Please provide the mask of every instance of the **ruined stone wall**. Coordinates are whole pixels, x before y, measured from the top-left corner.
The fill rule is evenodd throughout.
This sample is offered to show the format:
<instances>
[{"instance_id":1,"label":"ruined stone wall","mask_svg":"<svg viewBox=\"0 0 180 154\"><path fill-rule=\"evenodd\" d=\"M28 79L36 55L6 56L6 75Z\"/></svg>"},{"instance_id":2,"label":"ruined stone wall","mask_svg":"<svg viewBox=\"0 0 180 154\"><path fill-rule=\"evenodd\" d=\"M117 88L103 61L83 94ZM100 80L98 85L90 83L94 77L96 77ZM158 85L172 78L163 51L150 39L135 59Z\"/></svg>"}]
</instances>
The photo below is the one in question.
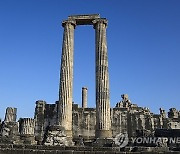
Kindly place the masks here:
<instances>
[{"instance_id":1,"label":"ruined stone wall","mask_svg":"<svg viewBox=\"0 0 180 154\"><path fill-rule=\"evenodd\" d=\"M44 137L45 131L46 133L46 128L50 125L54 125L56 123L57 117L57 102L54 104L48 104L44 101L40 100L36 102L35 115L34 114L35 124L35 134L36 140L40 143L41 143Z\"/></svg>"},{"instance_id":2,"label":"ruined stone wall","mask_svg":"<svg viewBox=\"0 0 180 154\"><path fill-rule=\"evenodd\" d=\"M96 110L93 108L79 108L77 104L73 104L73 135L74 137L78 137L79 135L85 137L90 138L95 136L95 132L96 118Z\"/></svg>"},{"instance_id":3,"label":"ruined stone wall","mask_svg":"<svg viewBox=\"0 0 180 154\"><path fill-rule=\"evenodd\" d=\"M152 114L148 108L139 107L135 104L133 104L128 100L126 95L123 96L123 100L117 103L115 108L111 108L111 124L112 136L114 137L118 134L123 133L127 133L129 137L133 137L137 135L137 130L144 132L149 132L153 133L157 129L180 129L180 113L177 109L171 108L167 115L163 109L160 109L160 114ZM7 108L5 118L2 122L0 126L0 134L3 140L10 137L10 143L14 141L19 144L21 139L25 143L35 143L32 136L35 136L36 141L40 144L42 143L46 130L49 126L53 126L57 124L57 102L54 104L48 104L44 101L36 101L36 105L34 119L30 118L22 118L16 123L16 108ZM79 107L78 104L73 104L72 111L72 126L73 138L77 138L81 136L85 139L90 139L90 140L95 138L96 122L96 108L87 108ZM33 139L28 140L29 135Z\"/></svg>"},{"instance_id":4,"label":"ruined stone wall","mask_svg":"<svg viewBox=\"0 0 180 154\"><path fill-rule=\"evenodd\" d=\"M57 120L57 104L47 104L45 105L44 118L44 125L45 129L48 125L52 125L56 124Z\"/></svg>"},{"instance_id":5,"label":"ruined stone wall","mask_svg":"<svg viewBox=\"0 0 180 154\"><path fill-rule=\"evenodd\" d=\"M122 102L118 102L116 107L111 109L111 117L112 133L114 138L118 134L123 133L127 133L129 137L137 135L137 129L140 134L148 134L153 132L157 129L180 129L180 124L179 111L172 109L168 112L168 117L166 117L166 114L160 110L160 114L154 114L150 112L148 108L144 108L129 104L122 104ZM36 104L35 115L35 119L29 118L21 118L17 123L12 117L17 114L10 114L13 112L6 112L6 116L9 115L9 119L13 120L3 121L0 128L1 140L2 143L8 139L7 143L26 144L41 144L44 138L45 133L47 127L52 126L56 124L57 112L57 103L53 104L48 104L43 101L37 101ZM95 137L96 123L96 108L82 108L77 105L79 104L73 104L72 112L73 122L72 126L73 130L73 139L77 138L81 135L84 139L88 139L92 141Z\"/></svg>"},{"instance_id":6,"label":"ruined stone wall","mask_svg":"<svg viewBox=\"0 0 180 154\"><path fill-rule=\"evenodd\" d=\"M170 118L165 116L167 115L160 108L160 114L152 114L148 108L139 107L135 104L133 104L128 100L125 100L118 102L115 108L111 108L111 116L112 134L114 138L118 134L123 133L127 133L129 137L132 136L136 136L137 130L145 130L152 133L156 129L162 129L162 128L166 129L170 128L172 129L176 129L180 128L180 121L177 117L178 113L177 110L171 109L169 114ZM72 111L73 122L72 125L73 137L75 138L81 136L86 139L90 139L95 137L96 120L96 108L82 108L77 104L73 104ZM35 133L37 137L43 138L45 131L47 126L56 124L57 112L57 104L47 104L43 102L38 102L36 106L35 118L36 122Z\"/></svg>"},{"instance_id":7,"label":"ruined stone wall","mask_svg":"<svg viewBox=\"0 0 180 154\"><path fill-rule=\"evenodd\" d=\"M121 108L116 108L112 109L111 115L112 123L112 133L114 137L116 134L123 133L127 133L127 113L128 115L127 110L128 109L124 108L119 109Z\"/></svg>"},{"instance_id":8,"label":"ruined stone wall","mask_svg":"<svg viewBox=\"0 0 180 154\"><path fill-rule=\"evenodd\" d=\"M145 108L137 107L117 107L112 109L112 116L111 114L112 122L112 126L113 136L115 136L120 133L127 133L129 137L130 136L136 136L136 130L141 130L145 129L151 131L154 129L154 120L152 117L152 113L151 115L150 111Z\"/></svg>"},{"instance_id":9,"label":"ruined stone wall","mask_svg":"<svg viewBox=\"0 0 180 154\"><path fill-rule=\"evenodd\" d=\"M45 114L45 107L46 103L45 101L39 100L40 101L36 101L35 116L34 114L35 124L35 134L36 140L40 143L42 142L44 135L45 131L44 128L45 130L44 126L45 120L44 118Z\"/></svg>"}]
</instances>

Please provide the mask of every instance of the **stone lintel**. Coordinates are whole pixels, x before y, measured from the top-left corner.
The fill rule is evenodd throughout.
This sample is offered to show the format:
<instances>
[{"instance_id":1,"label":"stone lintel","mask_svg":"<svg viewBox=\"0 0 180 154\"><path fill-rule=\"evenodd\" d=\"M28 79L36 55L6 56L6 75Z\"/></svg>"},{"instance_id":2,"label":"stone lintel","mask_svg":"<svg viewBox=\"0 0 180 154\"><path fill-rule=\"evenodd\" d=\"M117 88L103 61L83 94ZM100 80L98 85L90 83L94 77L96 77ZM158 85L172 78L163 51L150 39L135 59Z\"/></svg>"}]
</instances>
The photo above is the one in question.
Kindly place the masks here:
<instances>
[{"instance_id":1,"label":"stone lintel","mask_svg":"<svg viewBox=\"0 0 180 154\"><path fill-rule=\"evenodd\" d=\"M92 14L88 15L74 15L68 16L68 20L75 20L77 25L93 25L93 22L92 21L96 19L99 19L100 17L100 15L98 14Z\"/></svg>"}]
</instances>

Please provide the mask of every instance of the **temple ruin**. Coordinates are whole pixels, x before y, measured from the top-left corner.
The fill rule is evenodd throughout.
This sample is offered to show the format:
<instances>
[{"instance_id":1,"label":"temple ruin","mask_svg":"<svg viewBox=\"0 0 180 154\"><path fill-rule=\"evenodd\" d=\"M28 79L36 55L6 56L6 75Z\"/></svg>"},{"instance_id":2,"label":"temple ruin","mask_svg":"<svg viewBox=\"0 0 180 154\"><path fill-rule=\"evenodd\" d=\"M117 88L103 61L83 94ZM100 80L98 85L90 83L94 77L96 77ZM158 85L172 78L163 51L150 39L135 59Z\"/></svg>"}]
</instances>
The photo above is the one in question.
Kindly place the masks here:
<instances>
[{"instance_id":1,"label":"temple ruin","mask_svg":"<svg viewBox=\"0 0 180 154\"><path fill-rule=\"evenodd\" d=\"M97 14L90 15L77 15L69 16L68 19L63 21L62 25L64 29L62 49L60 75L59 98L54 104L49 104L43 100L37 100L33 118L21 118L17 121L16 117L17 112L17 108L8 107L6 110L5 119L0 122L0 144L27 145L62 146L70 146L75 147L79 146L88 147L118 147L114 141L117 135L122 134L127 134L130 139L130 137L145 136L151 136L172 137L170 136L180 137L180 111L174 108L171 108L168 113L160 107L160 114L154 114L146 107L139 107L138 105L131 102L127 94L122 94L121 99L112 109L110 106L110 94L109 83L108 60L106 34L106 30L108 22L106 18L102 18ZM96 46L95 54L96 80L96 108L88 108L88 87L82 87L82 105L76 104L73 100L73 70L74 38L74 29L80 25L92 25L95 30ZM155 145L161 147L163 145ZM180 147L180 142L177 146Z\"/></svg>"}]
</instances>

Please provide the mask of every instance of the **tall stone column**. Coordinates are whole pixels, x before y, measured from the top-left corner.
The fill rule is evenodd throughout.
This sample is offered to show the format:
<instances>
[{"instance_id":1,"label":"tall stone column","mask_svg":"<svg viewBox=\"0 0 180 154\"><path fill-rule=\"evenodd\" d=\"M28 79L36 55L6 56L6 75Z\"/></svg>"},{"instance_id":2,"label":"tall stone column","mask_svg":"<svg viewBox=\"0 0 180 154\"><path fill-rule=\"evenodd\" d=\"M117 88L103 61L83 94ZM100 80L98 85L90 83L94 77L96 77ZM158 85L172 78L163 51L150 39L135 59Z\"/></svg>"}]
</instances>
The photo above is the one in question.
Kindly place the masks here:
<instances>
[{"instance_id":1,"label":"tall stone column","mask_svg":"<svg viewBox=\"0 0 180 154\"><path fill-rule=\"evenodd\" d=\"M66 134L68 137L72 137L72 109L73 81L73 60L74 40L74 32L75 26L76 24L74 20L66 20L64 21L63 21L62 25L64 28L63 43L61 61L60 80L59 98L58 113L58 124L63 127L64 127Z\"/></svg>"},{"instance_id":2,"label":"tall stone column","mask_svg":"<svg viewBox=\"0 0 180 154\"><path fill-rule=\"evenodd\" d=\"M85 87L82 87L82 108L87 108L87 90L89 90Z\"/></svg>"},{"instance_id":3,"label":"tall stone column","mask_svg":"<svg viewBox=\"0 0 180 154\"><path fill-rule=\"evenodd\" d=\"M106 34L107 20L103 18L99 19L96 19L93 21L95 30L96 38L96 136L97 138L101 138L112 137L111 125L110 114L110 106L109 79L108 66L108 62L107 47Z\"/></svg>"}]
</instances>

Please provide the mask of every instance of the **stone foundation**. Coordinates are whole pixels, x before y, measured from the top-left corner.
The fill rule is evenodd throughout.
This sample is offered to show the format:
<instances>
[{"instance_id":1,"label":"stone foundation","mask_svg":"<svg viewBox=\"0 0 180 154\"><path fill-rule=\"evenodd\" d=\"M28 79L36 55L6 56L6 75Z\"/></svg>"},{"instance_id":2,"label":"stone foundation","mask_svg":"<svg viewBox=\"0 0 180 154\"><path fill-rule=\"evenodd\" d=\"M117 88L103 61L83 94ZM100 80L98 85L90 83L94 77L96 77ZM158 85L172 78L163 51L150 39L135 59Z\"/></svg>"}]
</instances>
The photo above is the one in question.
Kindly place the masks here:
<instances>
[{"instance_id":1,"label":"stone foundation","mask_svg":"<svg viewBox=\"0 0 180 154\"><path fill-rule=\"evenodd\" d=\"M10 145L0 145L0 154L42 154L84 154L132 154L152 154L156 153L156 154L160 153L167 154L179 154L179 151L170 151L169 149L161 147L157 148L153 147L128 147L124 149L122 149L114 147L69 147L51 146L40 146L22 145L14 145L8 144Z\"/></svg>"}]
</instances>

